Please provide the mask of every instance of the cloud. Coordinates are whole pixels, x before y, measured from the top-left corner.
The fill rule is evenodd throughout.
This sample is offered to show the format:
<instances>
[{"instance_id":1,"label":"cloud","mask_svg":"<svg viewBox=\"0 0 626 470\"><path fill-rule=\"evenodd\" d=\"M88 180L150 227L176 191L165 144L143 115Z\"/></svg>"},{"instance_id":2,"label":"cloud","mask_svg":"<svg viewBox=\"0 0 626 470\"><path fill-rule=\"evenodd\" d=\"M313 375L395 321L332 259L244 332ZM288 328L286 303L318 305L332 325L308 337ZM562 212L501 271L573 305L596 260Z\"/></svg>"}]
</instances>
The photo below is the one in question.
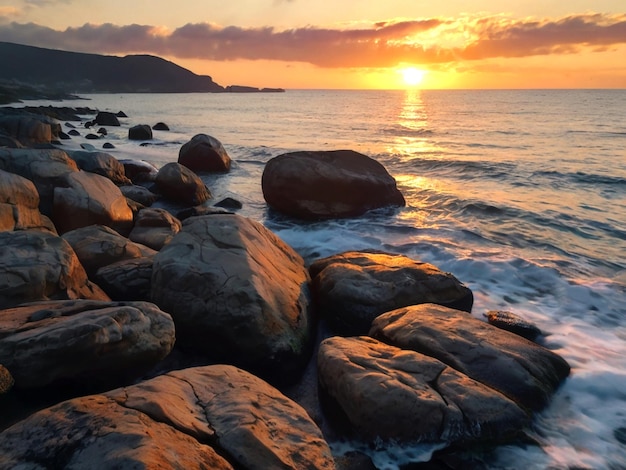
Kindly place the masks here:
<instances>
[{"instance_id":1,"label":"cloud","mask_svg":"<svg viewBox=\"0 0 626 470\"><path fill-rule=\"evenodd\" d=\"M532 19L516 20L499 17L487 17L448 19L435 18L427 19L383 21L364 26L349 28L321 28L312 26L279 31L272 27L246 28L235 26L224 27L209 23L190 23L173 30L147 25L86 24L61 31L30 23L26 24L13 23L0 25L0 40L76 51L111 54L142 53L189 59L232 60L269 60L306 62L322 67L392 67L402 63L441 64L501 57L523 57L548 54L571 54L587 47L599 50L626 42L626 15L584 14L557 19L543 20Z\"/></svg>"}]
</instances>

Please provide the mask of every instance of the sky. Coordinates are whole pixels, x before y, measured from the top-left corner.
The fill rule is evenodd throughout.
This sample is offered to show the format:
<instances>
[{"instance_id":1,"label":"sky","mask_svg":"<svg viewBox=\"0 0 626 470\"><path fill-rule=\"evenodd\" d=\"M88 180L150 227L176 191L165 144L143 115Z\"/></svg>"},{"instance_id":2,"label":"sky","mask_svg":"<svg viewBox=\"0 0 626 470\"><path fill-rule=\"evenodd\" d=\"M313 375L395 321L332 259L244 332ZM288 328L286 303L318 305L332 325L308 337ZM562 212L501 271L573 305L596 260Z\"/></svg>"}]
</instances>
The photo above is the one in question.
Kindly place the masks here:
<instances>
[{"instance_id":1,"label":"sky","mask_svg":"<svg viewBox=\"0 0 626 470\"><path fill-rule=\"evenodd\" d=\"M247 85L260 87L357 89L440 88L626 88L626 3L622 0L473 0L422 1L418 0L109 0L0 0L0 41L64 50L112 55L145 54L157 55L202 75L210 75L220 85Z\"/></svg>"}]
</instances>

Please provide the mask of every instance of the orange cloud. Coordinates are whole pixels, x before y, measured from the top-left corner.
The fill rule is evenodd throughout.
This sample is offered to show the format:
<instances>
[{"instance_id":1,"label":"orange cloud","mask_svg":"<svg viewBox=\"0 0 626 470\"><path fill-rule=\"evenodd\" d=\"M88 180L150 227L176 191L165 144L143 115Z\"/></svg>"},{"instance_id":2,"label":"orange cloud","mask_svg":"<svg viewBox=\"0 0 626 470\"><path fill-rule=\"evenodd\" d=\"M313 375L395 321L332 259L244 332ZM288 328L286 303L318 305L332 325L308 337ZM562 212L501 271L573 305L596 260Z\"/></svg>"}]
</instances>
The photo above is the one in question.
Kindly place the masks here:
<instances>
[{"instance_id":1,"label":"orange cloud","mask_svg":"<svg viewBox=\"0 0 626 470\"><path fill-rule=\"evenodd\" d=\"M183 59L199 59L219 61L238 60L268 60L309 63L321 67L393 67L403 63L440 64L503 57L525 57L550 54L573 54L585 48L602 50L614 45L626 43L626 15L592 14L581 14L558 19L539 20L533 19L510 19L499 17L444 19L439 18L380 22L364 27L350 29L309 27L278 31L271 27L258 28L224 27L208 23L187 24L172 31L157 26L139 25L88 24L60 31L34 24L12 23L0 26L0 40L84 52L123 54L128 53L149 53Z\"/></svg>"}]
</instances>

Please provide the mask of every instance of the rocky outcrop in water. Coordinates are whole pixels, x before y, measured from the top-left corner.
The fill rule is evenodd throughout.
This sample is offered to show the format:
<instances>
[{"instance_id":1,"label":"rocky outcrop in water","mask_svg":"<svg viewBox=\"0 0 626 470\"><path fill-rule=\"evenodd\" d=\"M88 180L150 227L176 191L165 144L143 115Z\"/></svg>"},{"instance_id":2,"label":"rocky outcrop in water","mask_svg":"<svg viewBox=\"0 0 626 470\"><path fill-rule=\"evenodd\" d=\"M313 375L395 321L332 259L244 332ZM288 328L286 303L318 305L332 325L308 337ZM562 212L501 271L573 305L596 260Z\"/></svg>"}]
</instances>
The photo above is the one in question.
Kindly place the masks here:
<instances>
[{"instance_id":1,"label":"rocky outcrop in water","mask_svg":"<svg viewBox=\"0 0 626 470\"><path fill-rule=\"evenodd\" d=\"M213 137L205 134L197 134L180 148L178 162L183 165L196 172L227 172L230 170L231 160L221 142Z\"/></svg>"}]
</instances>

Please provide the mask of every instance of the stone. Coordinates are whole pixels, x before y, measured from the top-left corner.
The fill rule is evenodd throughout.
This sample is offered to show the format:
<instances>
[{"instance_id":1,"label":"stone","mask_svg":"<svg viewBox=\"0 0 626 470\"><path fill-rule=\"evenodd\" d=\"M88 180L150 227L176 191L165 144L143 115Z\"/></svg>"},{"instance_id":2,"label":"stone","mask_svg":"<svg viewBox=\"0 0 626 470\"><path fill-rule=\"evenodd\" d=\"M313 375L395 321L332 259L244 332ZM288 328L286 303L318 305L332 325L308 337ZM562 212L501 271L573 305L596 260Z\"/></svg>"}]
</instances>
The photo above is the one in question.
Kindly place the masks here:
<instances>
[{"instance_id":1,"label":"stone","mask_svg":"<svg viewBox=\"0 0 626 470\"><path fill-rule=\"evenodd\" d=\"M226 197L220 201L216 203L215 202L215 207L220 207L225 209L234 210L242 209L243 205L240 201L230 197Z\"/></svg>"},{"instance_id":2,"label":"stone","mask_svg":"<svg viewBox=\"0 0 626 470\"><path fill-rule=\"evenodd\" d=\"M204 134L197 134L180 148L178 162L195 172L229 172L232 161L220 141L211 136Z\"/></svg>"},{"instance_id":3,"label":"stone","mask_svg":"<svg viewBox=\"0 0 626 470\"><path fill-rule=\"evenodd\" d=\"M71 129L68 133L68 135L73 136L80 136L80 132L79 131L75 129Z\"/></svg>"},{"instance_id":4,"label":"stone","mask_svg":"<svg viewBox=\"0 0 626 470\"><path fill-rule=\"evenodd\" d=\"M332 337L322 341L318 355L318 377L323 396L340 409L351 430L358 436L371 442L411 442L504 441L517 437L520 430L531 422L527 413L502 394L472 379L432 357L388 345L369 337L361 336L352 338Z\"/></svg>"},{"instance_id":5,"label":"stone","mask_svg":"<svg viewBox=\"0 0 626 470\"><path fill-rule=\"evenodd\" d=\"M153 256L156 252L149 248L133 242L107 226L99 225L91 225L64 233L63 237L71 246L90 278L94 275L99 268L124 260Z\"/></svg>"},{"instance_id":6,"label":"stone","mask_svg":"<svg viewBox=\"0 0 626 470\"><path fill-rule=\"evenodd\" d=\"M0 364L0 395L6 394L14 385L14 380L11 374L7 368Z\"/></svg>"},{"instance_id":7,"label":"stone","mask_svg":"<svg viewBox=\"0 0 626 470\"><path fill-rule=\"evenodd\" d=\"M126 176L134 183L143 182L154 182L158 173L158 169L152 164L148 162L128 159L119 160L124 166Z\"/></svg>"},{"instance_id":8,"label":"stone","mask_svg":"<svg viewBox=\"0 0 626 470\"><path fill-rule=\"evenodd\" d=\"M117 185L125 185L132 183L126 176L124 166L115 158L111 155L105 152L91 152L82 150L67 151L70 158L75 161L77 165L81 170L101 175L109 179Z\"/></svg>"},{"instance_id":9,"label":"stone","mask_svg":"<svg viewBox=\"0 0 626 470\"><path fill-rule=\"evenodd\" d=\"M98 268L93 279L112 300L121 301L137 300L142 301L150 301L151 297L151 282L153 261L152 257L142 257L138 258L126 259Z\"/></svg>"},{"instance_id":10,"label":"stone","mask_svg":"<svg viewBox=\"0 0 626 470\"><path fill-rule=\"evenodd\" d=\"M152 130L150 126L145 124L140 124L129 128L128 135L129 140L151 140L153 137Z\"/></svg>"},{"instance_id":11,"label":"stone","mask_svg":"<svg viewBox=\"0 0 626 470\"><path fill-rule=\"evenodd\" d=\"M136 185L127 185L125 186L120 186L120 190L127 199L131 199L145 206L150 206L159 199L159 196L152 192L148 189L142 186Z\"/></svg>"},{"instance_id":12,"label":"stone","mask_svg":"<svg viewBox=\"0 0 626 470\"><path fill-rule=\"evenodd\" d=\"M304 219L322 219L355 217L373 209L390 206L405 206L404 198L396 186L396 181L378 161L357 152L345 149L337 151L305 151L282 154L269 160L264 169L262 177L262 189L265 200L272 209L289 216Z\"/></svg>"},{"instance_id":13,"label":"stone","mask_svg":"<svg viewBox=\"0 0 626 470\"><path fill-rule=\"evenodd\" d=\"M79 299L109 300L108 296L96 285L89 281L85 271L71 247L66 241L59 237L48 233L35 231L15 231L13 232L0 232L0 310L24 303L42 300L56 300Z\"/></svg>"},{"instance_id":14,"label":"stone","mask_svg":"<svg viewBox=\"0 0 626 470\"><path fill-rule=\"evenodd\" d=\"M97 174L81 171L66 175L64 187L54 188L53 213L52 218L60 234L78 228L96 224L106 225L118 231L128 233L133 224L133 214L119 188L111 180Z\"/></svg>"},{"instance_id":15,"label":"stone","mask_svg":"<svg viewBox=\"0 0 626 470\"><path fill-rule=\"evenodd\" d=\"M526 409L537 411L545 407L560 384L569 375L570 367L564 359L550 350L517 335L497 328L460 311L433 304L423 304L398 309L379 316L372 324L370 336L400 348L414 351L434 357L471 378L499 391Z\"/></svg>"},{"instance_id":16,"label":"stone","mask_svg":"<svg viewBox=\"0 0 626 470\"><path fill-rule=\"evenodd\" d=\"M20 176L0 170L0 231L23 230L43 227L45 224L39 211L39 195L33 183L29 180Z\"/></svg>"},{"instance_id":17,"label":"stone","mask_svg":"<svg viewBox=\"0 0 626 470\"><path fill-rule=\"evenodd\" d=\"M217 360L248 368L266 378L291 380L300 373L309 356L312 337L312 321L309 310L308 275L302 259L295 251L262 225L249 219L235 215L213 215L186 219L182 229L154 258L152 282L152 301L171 314L176 324L178 346L195 351Z\"/></svg>"},{"instance_id":18,"label":"stone","mask_svg":"<svg viewBox=\"0 0 626 470\"><path fill-rule=\"evenodd\" d=\"M165 123L161 122L159 122L152 126L153 131L154 130L164 131L168 131L170 130L169 126Z\"/></svg>"},{"instance_id":19,"label":"stone","mask_svg":"<svg viewBox=\"0 0 626 470\"><path fill-rule=\"evenodd\" d=\"M0 115L0 130L3 130L6 134L15 138L22 144L29 146L34 144L43 143L49 143L53 137L51 125L34 116L22 115Z\"/></svg>"},{"instance_id":20,"label":"stone","mask_svg":"<svg viewBox=\"0 0 626 470\"><path fill-rule=\"evenodd\" d=\"M320 431L302 408L265 382L247 372L228 365L216 365L174 371L147 381L101 394L72 399L33 414L0 434L0 468L13 468L17 465L35 464L45 468L171 468L251 469L331 470L335 468L330 450Z\"/></svg>"},{"instance_id":21,"label":"stone","mask_svg":"<svg viewBox=\"0 0 626 470\"><path fill-rule=\"evenodd\" d=\"M309 267L312 283L313 298L319 311L324 313L335 330L345 335L366 334L372 322L377 316L400 307L424 303L436 303L471 312L473 301L473 293L451 274L443 272L433 265L417 261L402 255L378 251L349 251L314 261Z\"/></svg>"},{"instance_id":22,"label":"stone","mask_svg":"<svg viewBox=\"0 0 626 470\"><path fill-rule=\"evenodd\" d=\"M155 180L158 190L171 200L186 205L195 206L203 203L211 198L211 194L199 177L190 169L178 163L170 162L164 166L159 170Z\"/></svg>"},{"instance_id":23,"label":"stone","mask_svg":"<svg viewBox=\"0 0 626 470\"><path fill-rule=\"evenodd\" d=\"M105 386L135 379L153 367L171 351L175 338L174 324L170 316L151 303L143 302L107 302L86 300L39 302L3 310L0 319L0 362L10 370L15 380L15 387L21 389L38 388L62 383L85 384Z\"/></svg>"},{"instance_id":24,"label":"stone","mask_svg":"<svg viewBox=\"0 0 626 470\"><path fill-rule=\"evenodd\" d=\"M135 219L135 224L129 235L129 239L134 242L142 244L158 251L165 245L170 242L175 235L180 231L182 225L180 221L164 209L158 208L147 208L139 211Z\"/></svg>"},{"instance_id":25,"label":"stone","mask_svg":"<svg viewBox=\"0 0 626 470\"><path fill-rule=\"evenodd\" d=\"M485 315L489 324L521 336L531 341L535 341L542 333L538 327L514 314L512 312L500 311L489 311Z\"/></svg>"},{"instance_id":26,"label":"stone","mask_svg":"<svg viewBox=\"0 0 626 470\"><path fill-rule=\"evenodd\" d=\"M108 126L119 127L120 123L118 118L115 114L111 112L102 111L97 113L95 120L95 123L102 126Z\"/></svg>"}]
</instances>

